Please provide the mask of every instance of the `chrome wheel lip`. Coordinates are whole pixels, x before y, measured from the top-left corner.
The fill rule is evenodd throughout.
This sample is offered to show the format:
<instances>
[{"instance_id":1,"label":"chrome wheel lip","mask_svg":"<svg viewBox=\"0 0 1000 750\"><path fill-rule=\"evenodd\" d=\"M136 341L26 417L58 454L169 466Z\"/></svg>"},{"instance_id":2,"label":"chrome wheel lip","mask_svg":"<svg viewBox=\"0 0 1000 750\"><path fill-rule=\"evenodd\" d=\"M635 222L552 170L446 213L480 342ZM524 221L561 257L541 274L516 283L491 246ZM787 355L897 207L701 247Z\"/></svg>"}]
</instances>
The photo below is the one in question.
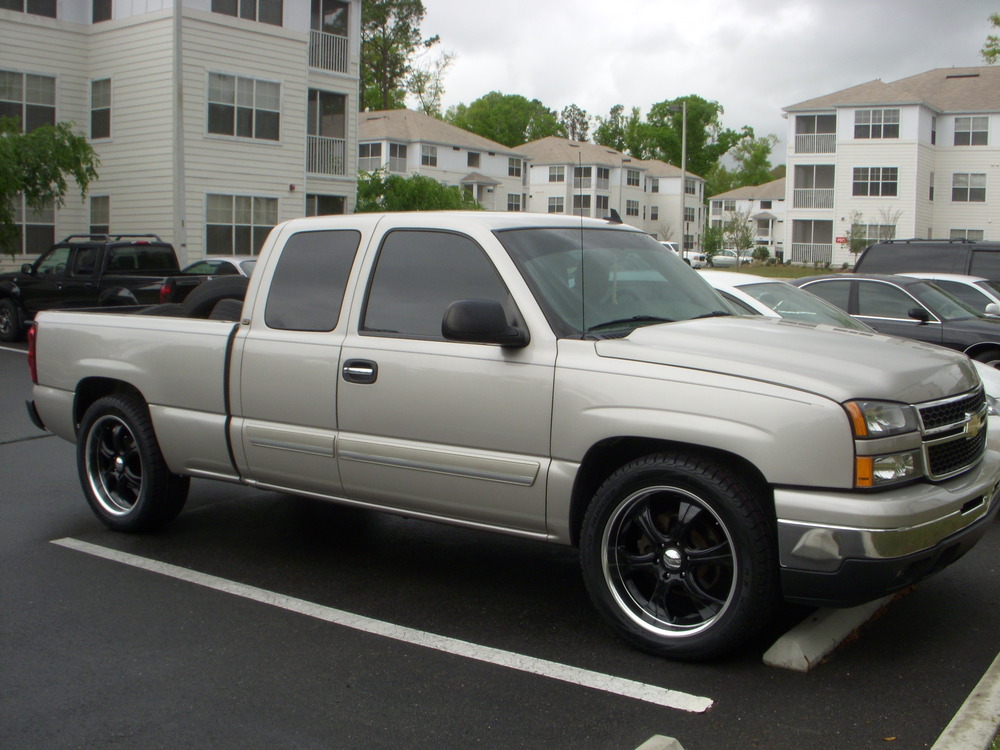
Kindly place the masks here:
<instances>
[{"instance_id":1,"label":"chrome wheel lip","mask_svg":"<svg viewBox=\"0 0 1000 750\"><path fill-rule=\"evenodd\" d=\"M607 589L621 612L634 624L660 638L676 640L695 636L710 628L723 617L735 602L740 570L733 540L729 530L716 511L699 496L683 488L669 485L659 485L643 488L630 494L615 507L604 527L601 542L601 565ZM618 546L617 537L632 517L631 512L642 505L653 496L666 493L676 495L710 514L715 524L724 536L729 548L732 565L731 579L725 600L717 611L709 618L689 625L680 625L664 621L651 612L629 592L627 582L622 577L615 559ZM668 567L673 567L672 562L679 551L669 547L663 557Z\"/></svg>"},{"instance_id":2,"label":"chrome wheel lip","mask_svg":"<svg viewBox=\"0 0 1000 750\"><path fill-rule=\"evenodd\" d=\"M134 510L142 491L142 461L133 431L125 420L114 415L104 415L94 422L86 435L86 462L87 478L92 495L103 511L111 516L124 517ZM134 472L138 485L134 492L123 493L118 482L112 481L114 476L123 477L131 466L134 470L137 464L138 470ZM116 442L120 443L108 452L109 442Z\"/></svg>"}]
</instances>

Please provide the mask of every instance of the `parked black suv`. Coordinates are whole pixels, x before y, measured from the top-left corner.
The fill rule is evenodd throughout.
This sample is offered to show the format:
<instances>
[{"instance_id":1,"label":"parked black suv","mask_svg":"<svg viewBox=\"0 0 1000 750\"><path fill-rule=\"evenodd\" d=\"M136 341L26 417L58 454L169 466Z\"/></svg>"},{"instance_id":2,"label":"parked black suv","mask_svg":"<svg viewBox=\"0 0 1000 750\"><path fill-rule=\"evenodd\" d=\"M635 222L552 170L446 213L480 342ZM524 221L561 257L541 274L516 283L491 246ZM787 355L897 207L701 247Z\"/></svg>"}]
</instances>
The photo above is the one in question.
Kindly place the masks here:
<instances>
[{"instance_id":1,"label":"parked black suv","mask_svg":"<svg viewBox=\"0 0 1000 750\"><path fill-rule=\"evenodd\" d=\"M933 240L910 239L906 240L889 240L872 244L861 254L854 268L855 273L896 274L911 272L930 272L951 273L983 277L995 281L1000 281L1000 242L977 242L966 240Z\"/></svg>"}]
</instances>

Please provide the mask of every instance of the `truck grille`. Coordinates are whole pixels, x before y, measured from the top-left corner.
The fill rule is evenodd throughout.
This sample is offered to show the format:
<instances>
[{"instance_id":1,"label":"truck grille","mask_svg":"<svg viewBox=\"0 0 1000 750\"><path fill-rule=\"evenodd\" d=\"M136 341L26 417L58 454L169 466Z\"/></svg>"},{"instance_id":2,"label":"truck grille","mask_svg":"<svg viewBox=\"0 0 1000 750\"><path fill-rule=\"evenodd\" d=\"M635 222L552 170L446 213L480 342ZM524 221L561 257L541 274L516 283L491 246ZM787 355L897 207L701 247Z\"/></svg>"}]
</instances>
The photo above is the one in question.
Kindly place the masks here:
<instances>
[{"instance_id":1,"label":"truck grille","mask_svg":"<svg viewBox=\"0 0 1000 750\"><path fill-rule=\"evenodd\" d=\"M966 471L980 460L986 448L986 433L987 405L984 392L980 390L956 397L918 406L923 442L924 461L928 477L933 480L943 480Z\"/></svg>"}]
</instances>

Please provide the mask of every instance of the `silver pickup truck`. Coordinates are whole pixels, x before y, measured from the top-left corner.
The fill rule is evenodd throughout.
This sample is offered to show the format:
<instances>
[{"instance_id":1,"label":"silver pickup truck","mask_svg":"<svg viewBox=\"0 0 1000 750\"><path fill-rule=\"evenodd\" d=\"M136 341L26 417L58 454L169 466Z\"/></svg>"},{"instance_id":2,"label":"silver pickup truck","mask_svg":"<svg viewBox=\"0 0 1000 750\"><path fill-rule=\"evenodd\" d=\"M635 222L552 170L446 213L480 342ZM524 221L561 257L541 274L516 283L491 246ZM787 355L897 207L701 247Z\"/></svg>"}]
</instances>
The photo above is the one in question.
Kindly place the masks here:
<instances>
[{"instance_id":1,"label":"silver pickup truck","mask_svg":"<svg viewBox=\"0 0 1000 750\"><path fill-rule=\"evenodd\" d=\"M987 448L987 401L977 373L965 356L928 345L826 326L740 317L684 262L647 235L621 223L564 216L465 212L318 217L287 222L271 231L241 306L227 299L230 320L184 317L184 306L169 310L175 317L97 312L42 312L32 332L29 353L35 387L29 409L38 424L75 444L85 498L101 521L119 531L149 530L172 520L184 506L190 477L220 480L579 547L584 579L596 607L622 638L649 652L681 659L707 658L737 647L767 622L779 600L849 606L904 588L953 562L977 542L997 512L1000 454Z\"/></svg>"}]
</instances>

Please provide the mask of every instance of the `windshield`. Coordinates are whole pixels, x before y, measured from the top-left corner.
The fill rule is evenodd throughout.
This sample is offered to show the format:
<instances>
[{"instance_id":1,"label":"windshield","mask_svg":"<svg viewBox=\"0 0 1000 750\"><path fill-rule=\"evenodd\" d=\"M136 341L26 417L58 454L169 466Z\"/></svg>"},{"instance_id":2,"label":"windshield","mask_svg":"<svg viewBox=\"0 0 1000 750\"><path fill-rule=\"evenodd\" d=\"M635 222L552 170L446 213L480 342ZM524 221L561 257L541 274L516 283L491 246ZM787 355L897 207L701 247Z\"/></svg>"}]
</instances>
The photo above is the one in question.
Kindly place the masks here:
<instances>
[{"instance_id":1,"label":"windshield","mask_svg":"<svg viewBox=\"0 0 1000 750\"><path fill-rule=\"evenodd\" d=\"M811 293L787 283L775 282L744 284L737 288L756 299L784 318L818 324L827 324L839 327L862 330L871 330L867 326L833 305Z\"/></svg>"},{"instance_id":2,"label":"windshield","mask_svg":"<svg viewBox=\"0 0 1000 750\"><path fill-rule=\"evenodd\" d=\"M907 291L918 299L933 313L940 319L944 321L984 316L952 295L931 282L920 282L906 287Z\"/></svg>"},{"instance_id":3,"label":"windshield","mask_svg":"<svg viewBox=\"0 0 1000 750\"><path fill-rule=\"evenodd\" d=\"M623 336L640 326L719 315L732 315L733 311L712 288L676 255L646 234L618 229L536 228L503 231L496 233L534 292L558 336Z\"/></svg>"}]
</instances>

